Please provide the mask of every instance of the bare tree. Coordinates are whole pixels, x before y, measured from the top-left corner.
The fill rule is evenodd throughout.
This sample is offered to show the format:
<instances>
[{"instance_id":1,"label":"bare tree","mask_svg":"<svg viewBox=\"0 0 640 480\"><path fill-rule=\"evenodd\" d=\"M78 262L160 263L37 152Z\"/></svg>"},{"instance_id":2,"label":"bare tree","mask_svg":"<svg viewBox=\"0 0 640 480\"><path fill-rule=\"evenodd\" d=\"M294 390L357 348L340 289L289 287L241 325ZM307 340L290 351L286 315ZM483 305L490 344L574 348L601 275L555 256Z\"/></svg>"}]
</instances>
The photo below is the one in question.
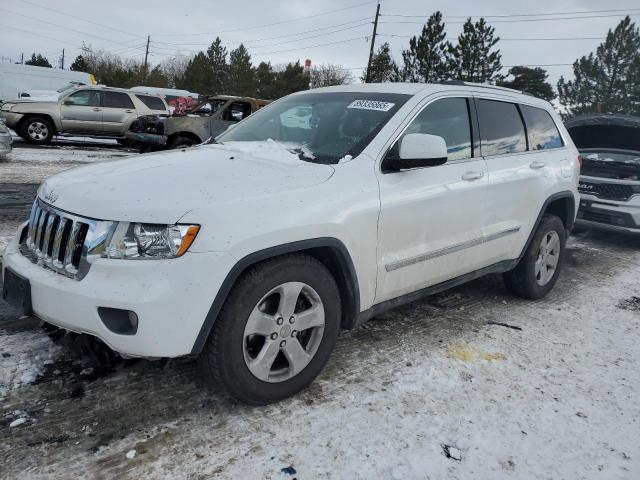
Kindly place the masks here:
<instances>
[{"instance_id":1,"label":"bare tree","mask_svg":"<svg viewBox=\"0 0 640 480\"><path fill-rule=\"evenodd\" d=\"M316 88L337 85L349 84L353 82L353 78L349 70L345 69L338 65L328 64L322 64L311 69L310 76L310 84L311 88Z\"/></svg>"},{"instance_id":2,"label":"bare tree","mask_svg":"<svg viewBox=\"0 0 640 480\"><path fill-rule=\"evenodd\" d=\"M167 78L170 86L175 87L183 76L188 65L191 59L191 57L179 53L162 61L161 66L162 71Z\"/></svg>"}]
</instances>

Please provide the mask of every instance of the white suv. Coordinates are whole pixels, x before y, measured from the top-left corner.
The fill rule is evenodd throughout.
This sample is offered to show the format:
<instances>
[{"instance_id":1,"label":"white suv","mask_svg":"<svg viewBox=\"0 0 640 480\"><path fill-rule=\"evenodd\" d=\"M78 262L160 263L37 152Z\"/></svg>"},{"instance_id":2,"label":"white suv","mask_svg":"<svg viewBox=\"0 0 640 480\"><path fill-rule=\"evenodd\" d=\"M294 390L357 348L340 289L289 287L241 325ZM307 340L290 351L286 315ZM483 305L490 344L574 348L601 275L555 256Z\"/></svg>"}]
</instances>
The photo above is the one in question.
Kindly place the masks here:
<instances>
[{"instance_id":1,"label":"white suv","mask_svg":"<svg viewBox=\"0 0 640 480\"><path fill-rule=\"evenodd\" d=\"M200 356L203 374L211 383L246 403L263 404L290 396L309 384L325 365L341 328L351 330L384 310L491 273L503 272L506 286L517 295L537 299L548 293L558 278L566 237L574 222L578 200L579 154L550 104L512 90L471 84L389 84L343 86L300 92L274 102L221 135L214 144L79 168L50 177L40 188L29 221L23 224L5 252L3 297L11 303L55 326L96 336L122 355L152 357Z\"/></svg>"}]
</instances>

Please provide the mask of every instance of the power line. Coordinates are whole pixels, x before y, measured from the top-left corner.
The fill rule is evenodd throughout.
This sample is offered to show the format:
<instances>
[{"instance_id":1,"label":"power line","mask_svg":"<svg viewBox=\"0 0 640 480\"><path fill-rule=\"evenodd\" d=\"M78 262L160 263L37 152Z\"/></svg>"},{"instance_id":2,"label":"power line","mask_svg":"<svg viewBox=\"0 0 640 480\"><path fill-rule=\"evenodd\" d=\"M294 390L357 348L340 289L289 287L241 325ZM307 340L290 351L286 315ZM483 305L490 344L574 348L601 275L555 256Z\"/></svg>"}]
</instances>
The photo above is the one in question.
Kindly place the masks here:
<instances>
[{"instance_id":1,"label":"power line","mask_svg":"<svg viewBox=\"0 0 640 480\"><path fill-rule=\"evenodd\" d=\"M618 14L619 15L601 15L584 17L567 17L545 18L526 19L506 20L491 20L491 23L520 23L537 22L548 21L589 19L606 18L626 16ZM382 21L378 23L391 24L424 24L424 22L414 21ZM446 24L463 24L467 21L447 21ZM628 16L637 16L639 14L629 14Z\"/></svg>"},{"instance_id":2,"label":"power line","mask_svg":"<svg viewBox=\"0 0 640 480\"><path fill-rule=\"evenodd\" d=\"M267 52L254 52L258 55L262 55L280 53L302 50L310 49L324 46L328 46L345 43L357 40L363 40L368 38L368 36L361 36L363 37L358 37L344 40L327 43L301 47L297 48L282 50Z\"/></svg>"},{"instance_id":3,"label":"power line","mask_svg":"<svg viewBox=\"0 0 640 480\"><path fill-rule=\"evenodd\" d=\"M450 16L444 18L463 18L465 19L470 17L475 18L479 17L486 18L500 18L523 17L551 16L560 15L568 15L585 14L600 13L623 12L627 12L640 10L639 8L634 8L628 9L616 9L602 10L580 11L560 12L550 13L539 13L517 14L478 15ZM428 17L428 15L417 15L395 14L381 14L381 16L411 18L419 18Z\"/></svg>"},{"instance_id":4,"label":"power line","mask_svg":"<svg viewBox=\"0 0 640 480\"><path fill-rule=\"evenodd\" d=\"M210 35L216 35L226 33L251 30L290 23L312 18L315 18L356 8L377 2L373 1L369 1L337 9L323 12L287 20L280 21L266 24L256 25L248 27L242 27L214 32L187 33L173 34L156 34L153 36L187 36Z\"/></svg>"},{"instance_id":5,"label":"power line","mask_svg":"<svg viewBox=\"0 0 640 480\"><path fill-rule=\"evenodd\" d=\"M78 16L52 9L40 4L26 0L20 0L24 3L29 4L36 7L50 11L59 15L65 16L86 22L103 28L108 29L129 35L135 37L139 38L143 38L143 37L131 33L125 30L120 29L106 25L95 22Z\"/></svg>"},{"instance_id":6,"label":"power line","mask_svg":"<svg viewBox=\"0 0 640 480\"><path fill-rule=\"evenodd\" d=\"M589 40L602 40L602 37L575 37L553 38L506 38L500 37L500 41L564 41ZM385 34L377 34L380 36L399 38L412 38L418 35L407 35Z\"/></svg>"}]
</instances>

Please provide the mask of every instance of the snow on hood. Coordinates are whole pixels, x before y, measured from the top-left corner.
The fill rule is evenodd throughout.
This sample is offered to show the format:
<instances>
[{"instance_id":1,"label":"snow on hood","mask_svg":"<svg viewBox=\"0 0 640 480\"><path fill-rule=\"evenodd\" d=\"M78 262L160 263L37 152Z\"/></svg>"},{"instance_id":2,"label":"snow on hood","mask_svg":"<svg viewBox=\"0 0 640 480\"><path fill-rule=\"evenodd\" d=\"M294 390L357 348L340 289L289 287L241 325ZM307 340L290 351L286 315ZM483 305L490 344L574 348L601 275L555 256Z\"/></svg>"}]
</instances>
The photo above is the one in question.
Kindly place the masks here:
<instances>
[{"instance_id":1,"label":"snow on hood","mask_svg":"<svg viewBox=\"0 0 640 480\"><path fill-rule=\"evenodd\" d=\"M233 144L207 145L188 149L151 154L72 169L49 178L40 189L39 194L42 199L52 190L57 198L54 206L72 213L97 219L162 223L174 223L188 211L229 202L263 198L291 190L304 189L328 180L335 170L330 166L303 161L275 142L234 142Z\"/></svg>"}]
</instances>

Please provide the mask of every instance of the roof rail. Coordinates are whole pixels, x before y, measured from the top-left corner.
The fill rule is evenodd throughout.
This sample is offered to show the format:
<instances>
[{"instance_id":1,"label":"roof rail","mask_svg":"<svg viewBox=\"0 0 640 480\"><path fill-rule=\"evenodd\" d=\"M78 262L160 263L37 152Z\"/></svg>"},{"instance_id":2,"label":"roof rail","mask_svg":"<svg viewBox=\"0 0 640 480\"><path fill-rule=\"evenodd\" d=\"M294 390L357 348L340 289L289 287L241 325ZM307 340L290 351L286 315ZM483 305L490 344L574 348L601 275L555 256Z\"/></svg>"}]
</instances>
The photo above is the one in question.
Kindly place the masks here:
<instances>
[{"instance_id":1,"label":"roof rail","mask_svg":"<svg viewBox=\"0 0 640 480\"><path fill-rule=\"evenodd\" d=\"M468 82L460 80L447 80L438 82L443 85L452 85L474 87L487 88L517 93L526 95L533 96L531 93L515 89L482 83Z\"/></svg>"}]
</instances>

